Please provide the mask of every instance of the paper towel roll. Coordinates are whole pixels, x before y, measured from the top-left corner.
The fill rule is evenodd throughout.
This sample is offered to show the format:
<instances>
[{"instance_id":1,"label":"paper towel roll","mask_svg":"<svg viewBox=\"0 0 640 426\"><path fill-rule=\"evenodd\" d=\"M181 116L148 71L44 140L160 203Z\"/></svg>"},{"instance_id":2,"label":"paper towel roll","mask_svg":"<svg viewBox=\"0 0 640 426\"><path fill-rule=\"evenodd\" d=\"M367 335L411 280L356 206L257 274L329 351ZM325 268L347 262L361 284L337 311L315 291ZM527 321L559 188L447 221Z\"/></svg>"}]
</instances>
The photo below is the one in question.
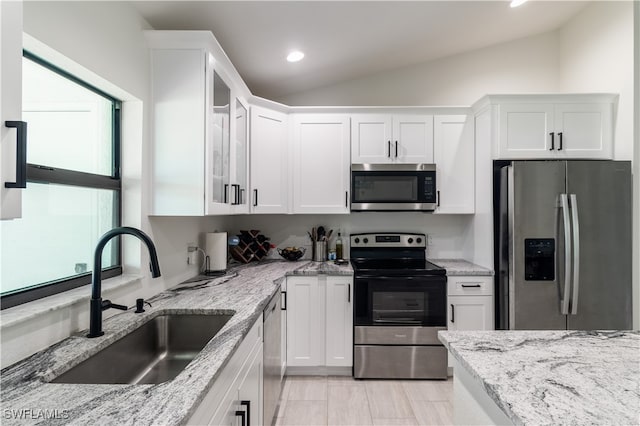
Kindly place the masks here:
<instances>
[{"instance_id":1,"label":"paper towel roll","mask_svg":"<svg viewBox=\"0 0 640 426\"><path fill-rule=\"evenodd\" d=\"M225 232L206 233L206 255L209 259L207 271L224 271L227 267L227 233Z\"/></svg>"}]
</instances>

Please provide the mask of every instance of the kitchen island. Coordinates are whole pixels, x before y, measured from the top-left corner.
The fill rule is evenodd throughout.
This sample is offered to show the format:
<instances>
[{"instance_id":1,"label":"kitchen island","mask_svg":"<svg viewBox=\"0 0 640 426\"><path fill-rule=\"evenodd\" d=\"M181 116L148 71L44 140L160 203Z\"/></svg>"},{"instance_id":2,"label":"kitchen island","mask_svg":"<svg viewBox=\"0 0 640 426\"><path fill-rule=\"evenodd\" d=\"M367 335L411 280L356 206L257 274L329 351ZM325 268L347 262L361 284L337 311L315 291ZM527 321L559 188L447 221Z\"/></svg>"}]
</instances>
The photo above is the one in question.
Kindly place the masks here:
<instances>
[{"instance_id":1,"label":"kitchen island","mask_svg":"<svg viewBox=\"0 0 640 426\"><path fill-rule=\"evenodd\" d=\"M439 337L454 358L454 424L514 424L519 425L600 424L631 425L640 424L640 331L572 331L480 331L440 332Z\"/></svg>"},{"instance_id":2,"label":"kitchen island","mask_svg":"<svg viewBox=\"0 0 640 426\"><path fill-rule=\"evenodd\" d=\"M112 425L185 424L193 414L253 325L261 316L263 309L287 275L351 275L353 271L350 265L340 266L330 263L303 261L291 262L276 260L231 267L224 275L216 277L198 277L161 293L149 300L153 306L138 315L131 310L103 320L104 336L94 339L85 338L86 330L78 333L1 371L2 386L0 404L2 411L2 424L35 424L41 422L56 422L82 425L91 424ZM172 380L154 385L144 384L74 384L50 383L50 381L158 315L187 313L202 314L234 314L231 318L187 367Z\"/></svg>"}]
</instances>

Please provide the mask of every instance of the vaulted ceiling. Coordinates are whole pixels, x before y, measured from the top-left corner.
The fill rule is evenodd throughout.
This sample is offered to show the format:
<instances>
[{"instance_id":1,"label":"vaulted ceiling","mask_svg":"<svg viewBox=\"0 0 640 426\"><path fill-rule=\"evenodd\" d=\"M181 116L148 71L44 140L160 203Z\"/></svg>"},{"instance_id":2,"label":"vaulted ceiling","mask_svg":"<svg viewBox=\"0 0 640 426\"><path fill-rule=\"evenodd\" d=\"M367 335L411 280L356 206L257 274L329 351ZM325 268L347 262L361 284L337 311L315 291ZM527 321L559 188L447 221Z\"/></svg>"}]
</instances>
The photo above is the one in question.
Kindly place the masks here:
<instances>
[{"instance_id":1,"label":"vaulted ceiling","mask_svg":"<svg viewBox=\"0 0 640 426\"><path fill-rule=\"evenodd\" d=\"M254 94L273 99L289 94L321 87L383 71L407 66L553 30L560 27L584 8L588 2L578 1L531 1L513 10L507 1L476 1L193 1L147 1L133 2L134 6L155 30L211 30ZM284 59L290 50L300 49L307 55L300 63L289 63Z\"/></svg>"}]
</instances>

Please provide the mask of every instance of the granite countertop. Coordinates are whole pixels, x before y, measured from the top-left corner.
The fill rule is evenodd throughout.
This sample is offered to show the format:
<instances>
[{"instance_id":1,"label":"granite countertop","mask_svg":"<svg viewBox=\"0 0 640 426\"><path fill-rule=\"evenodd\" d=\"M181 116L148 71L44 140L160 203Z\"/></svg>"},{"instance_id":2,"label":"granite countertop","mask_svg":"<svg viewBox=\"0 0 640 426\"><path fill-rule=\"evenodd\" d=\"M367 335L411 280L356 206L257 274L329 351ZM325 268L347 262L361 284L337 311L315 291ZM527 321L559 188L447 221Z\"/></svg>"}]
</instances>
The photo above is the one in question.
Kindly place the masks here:
<instances>
[{"instance_id":1,"label":"granite countertop","mask_svg":"<svg viewBox=\"0 0 640 426\"><path fill-rule=\"evenodd\" d=\"M517 425L602 424L628 425L640 423L640 331L461 331L457 332L439 332L439 337L455 358L468 371L512 422Z\"/></svg>"},{"instance_id":2,"label":"granite countertop","mask_svg":"<svg viewBox=\"0 0 640 426\"><path fill-rule=\"evenodd\" d=\"M153 308L147 308L145 313L135 314L132 309L104 320L103 327L106 335L95 339L86 339L84 330L1 371L2 385L0 400L3 411L3 424L34 424L45 420L43 409L57 416L57 422L85 425L92 424L138 425L143 424L183 424L188 420L283 280L288 275L351 275L353 271L350 264L340 266L330 263L303 261L292 262L280 261L266 261L231 267L224 276L216 277L201 277L176 286L150 299ZM231 312L235 314L194 360L174 380L154 385L124 385L54 384L48 382L154 317L167 313L187 313L218 314ZM30 410L22 420L18 420L16 415L7 415L11 410Z\"/></svg>"},{"instance_id":3,"label":"granite countertop","mask_svg":"<svg viewBox=\"0 0 640 426\"><path fill-rule=\"evenodd\" d=\"M427 259L431 262L447 270L447 276L493 276L493 271L491 270L462 259Z\"/></svg>"}]
</instances>

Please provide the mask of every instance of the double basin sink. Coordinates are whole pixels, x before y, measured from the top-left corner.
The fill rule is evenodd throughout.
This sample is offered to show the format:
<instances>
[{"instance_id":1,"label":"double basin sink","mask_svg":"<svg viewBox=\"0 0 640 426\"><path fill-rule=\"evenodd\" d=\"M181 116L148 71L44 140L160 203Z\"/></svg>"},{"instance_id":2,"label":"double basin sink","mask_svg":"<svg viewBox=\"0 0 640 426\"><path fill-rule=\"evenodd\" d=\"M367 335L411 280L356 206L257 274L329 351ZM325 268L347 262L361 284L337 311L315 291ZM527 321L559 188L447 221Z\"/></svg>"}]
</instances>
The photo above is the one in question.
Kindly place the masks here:
<instances>
[{"instance_id":1,"label":"double basin sink","mask_svg":"<svg viewBox=\"0 0 640 426\"><path fill-rule=\"evenodd\" d=\"M68 371L54 379L51 383L98 384L157 384L173 379L195 358L206 345L224 326L233 314L165 314L155 317Z\"/></svg>"}]
</instances>

